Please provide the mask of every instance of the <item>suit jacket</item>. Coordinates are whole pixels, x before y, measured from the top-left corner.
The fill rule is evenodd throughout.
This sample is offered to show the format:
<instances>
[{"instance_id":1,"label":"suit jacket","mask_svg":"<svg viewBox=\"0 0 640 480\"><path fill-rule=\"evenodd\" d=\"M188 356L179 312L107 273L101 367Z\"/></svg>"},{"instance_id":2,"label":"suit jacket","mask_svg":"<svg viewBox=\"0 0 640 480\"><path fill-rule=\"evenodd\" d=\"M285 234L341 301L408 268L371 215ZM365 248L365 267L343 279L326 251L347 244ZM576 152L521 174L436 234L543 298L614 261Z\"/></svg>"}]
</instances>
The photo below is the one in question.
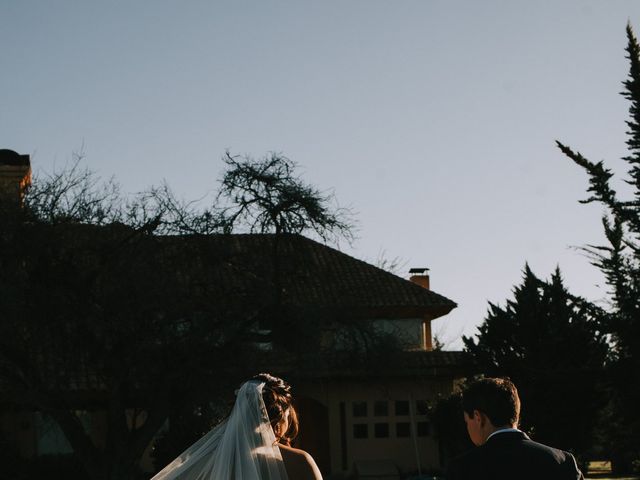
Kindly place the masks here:
<instances>
[{"instance_id":1,"label":"suit jacket","mask_svg":"<svg viewBox=\"0 0 640 480\"><path fill-rule=\"evenodd\" d=\"M485 444L457 457L450 462L447 475L447 480L542 480L580 480L584 478L572 454L532 441L524 432L500 432L491 437Z\"/></svg>"}]
</instances>

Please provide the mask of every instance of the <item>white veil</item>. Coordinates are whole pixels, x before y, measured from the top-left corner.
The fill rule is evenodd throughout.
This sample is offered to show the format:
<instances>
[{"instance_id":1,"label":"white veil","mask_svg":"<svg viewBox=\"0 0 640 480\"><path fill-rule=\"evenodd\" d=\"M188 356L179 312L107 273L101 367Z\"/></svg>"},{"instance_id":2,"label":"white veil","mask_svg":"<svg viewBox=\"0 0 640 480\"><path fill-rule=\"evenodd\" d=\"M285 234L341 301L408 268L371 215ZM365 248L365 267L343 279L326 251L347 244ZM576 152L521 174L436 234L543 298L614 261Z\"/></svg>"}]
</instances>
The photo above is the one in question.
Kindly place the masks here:
<instances>
[{"instance_id":1,"label":"white veil","mask_svg":"<svg viewBox=\"0 0 640 480\"><path fill-rule=\"evenodd\" d=\"M229 417L191 446L150 480L288 480L281 454L262 398L262 392L265 382L257 380L250 380L242 385L238 392L235 404Z\"/></svg>"}]
</instances>

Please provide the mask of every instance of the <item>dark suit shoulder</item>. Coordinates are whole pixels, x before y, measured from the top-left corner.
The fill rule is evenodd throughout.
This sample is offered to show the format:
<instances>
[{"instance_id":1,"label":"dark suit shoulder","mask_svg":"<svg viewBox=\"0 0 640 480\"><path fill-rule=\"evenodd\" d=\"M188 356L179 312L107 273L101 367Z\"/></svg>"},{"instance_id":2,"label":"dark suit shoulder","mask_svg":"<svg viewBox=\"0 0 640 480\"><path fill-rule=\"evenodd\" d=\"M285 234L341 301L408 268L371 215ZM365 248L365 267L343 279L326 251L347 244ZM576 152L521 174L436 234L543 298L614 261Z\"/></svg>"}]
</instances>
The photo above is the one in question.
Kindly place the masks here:
<instances>
[{"instance_id":1,"label":"dark suit shoulder","mask_svg":"<svg viewBox=\"0 0 640 480\"><path fill-rule=\"evenodd\" d=\"M484 445L457 457L450 462L448 478L453 480L476 479L474 480L489 479L495 480L519 478L523 480L544 478L550 480L577 480L583 478L576 464L574 457L569 453L531 440L524 434L520 432L504 432L490 438Z\"/></svg>"},{"instance_id":2,"label":"dark suit shoulder","mask_svg":"<svg viewBox=\"0 0 640 480\"><path fill-rule=\"evenodd\" d=\"M534 441L528 438L523 441L523 446L531 451L533 454L551 459L557 463L561 464L568 461L576 462L573 456L571 453Z\"/></svg>"},{"instance_id":3,"label":"dark suit shoulder","mask_svg":"<svg viewBox=\"0 0 640 480\"><path fill-rule=\"evenodd\" d=\"M475 478L474 476L477 465L481 464L483 455L482 448L474 448L463 453L451 459L448 464L446 476L447 480L460 480L470 478Z\"/></svg>"}]
</instances>

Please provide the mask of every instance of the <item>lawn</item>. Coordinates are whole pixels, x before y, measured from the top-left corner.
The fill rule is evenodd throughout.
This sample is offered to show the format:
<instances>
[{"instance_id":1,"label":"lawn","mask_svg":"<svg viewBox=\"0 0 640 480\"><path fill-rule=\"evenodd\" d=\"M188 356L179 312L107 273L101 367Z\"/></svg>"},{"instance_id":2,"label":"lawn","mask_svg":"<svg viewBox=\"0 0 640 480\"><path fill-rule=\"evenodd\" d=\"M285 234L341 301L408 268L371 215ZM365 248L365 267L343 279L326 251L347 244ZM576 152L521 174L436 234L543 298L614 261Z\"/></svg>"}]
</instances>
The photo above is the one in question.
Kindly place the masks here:
<instances>
[{"instance_id":1,"label":"lawn","mask_svg":"<svg viewBox=\"0 0 640 480\"><path fill-rule=\"evenodd\" d=\"M611 476L611 463L608 461L590 461L589 464L588 473L585 475L586 479L609 480L640 480L640 477L634 476Z\"/></svg>"}]
</instances>

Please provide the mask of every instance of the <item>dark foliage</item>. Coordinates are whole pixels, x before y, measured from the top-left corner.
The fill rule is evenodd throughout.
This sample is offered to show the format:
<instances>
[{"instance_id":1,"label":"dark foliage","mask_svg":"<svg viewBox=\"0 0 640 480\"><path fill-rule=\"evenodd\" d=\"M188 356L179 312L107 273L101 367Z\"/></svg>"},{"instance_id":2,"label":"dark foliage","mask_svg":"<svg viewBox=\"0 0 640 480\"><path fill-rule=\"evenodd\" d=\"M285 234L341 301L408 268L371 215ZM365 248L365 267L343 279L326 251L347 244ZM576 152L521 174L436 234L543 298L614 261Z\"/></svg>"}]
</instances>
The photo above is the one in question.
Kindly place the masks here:
<instances>
[{"instance_id":1,"label":"dark foliage","mask_svg":"<svg viewBox=\"0 0 640 480\"><path fill-rule=\"evenodd\" d=\"M69 454L67 455L47 455L32 459L26 460L22 460L12 459L9 469L7 477L2 476L1 478L9 478L12 480L29 480L41 478L50 478L70 480L90 480L81 462L73 455Z\"/></svg>"},{"instance_id":2,"label":"dark foliage","mask_svg":"<svg viewBox=\"0 0 640 480\"><path fill-rule=\"evenodd\" d=\"M125 478L135 471L138 459L166 418L171 405L187 403L208 388L214 391L243 370L242 362L251 358L249 353L242 355L248 330L261 303L261 298L252 295L252 304L246 305L242 291L235 291L233 298L221 285L214 273L224 267L224 257L197 238L176 242L174 238L161 238L125 226L49 225L21 222L5 232L0 249L1 266L0 285L3 322L0 326L1 357L0 374L7 399L16 405L45 412L57 422L92 478ZM76 415L75 410L107 410L107 437L104 449L98 448L84 430ZM232 355L238 361L232 366L227 362Z\"/></svg>"},{"instance_id":3,"label":"dark foliage","mask_svg":"<svg viewBox=\"0 0 640 480\"><path fill-rule=\"evenodd\" d=\"M536 440L583 455L588 453L592 443L596 413L603 405L605 400L601 390L602 374L608 350L606 340L598 328L602 312L584 299L571 295L564 286L558 269L548 282L541 281L526 265L522 284L514 288L514 298L503 307L491 303L488 315L475 338L464 337L465 348L474 358L479 370L488 376L506 376L511 378L518 387L522 402L522 428L530 433Z\"/></svg>"},{"instance_id":4,"label":"dark foliage","mask_svg":"<svg viewBox=\"0 0 640 480\"><path fill-rule=\"evenodd\" d=\"M76 162L70 169L35 180L21 208L15 201L0 202L0 381L3 403L22 409L43 412L57 422L74 451L75 456L92 480L134 479L142 453L170 416L193 419L191 433L176 428L173 438L165 437L164 458L181 450L180 439L187 442L209 425L209 415L195 415L203 405L236 388L240 380L254 374L265 355L255 344L255 332L262 318L278 306L278 278L261 278L258 272L237 273L242 269L226 251L210 241L210 235L239 225L241 217L227 218L228 209L195 210L191 204L178 201L167 187L157 188L131 199L122 197L115 182L102 183ZM268 158L263 166L274 175L273 179L284 191L302 189L301 196L287 197L286 212L297 212L296 201L305 202L304 214L296 214L295 231L310 229L321 235L348 231L347 225L338 221L317 191L301 184L286 161L286 171L268 170L282 161ZM312 352L315 344L304 344L304 324L281 316L273 331L283 345L295 344L298 351ZM105 445L97 444L77 418L80 411L106 412ZM259 204L260 215L277 221L264 224L264 231L286 232L293 225L278 204ZM259 191L245 193L241 200L253 205L250 197ZM243 185L242 172L234 172L235 180ZM251 164L260 170L260 161Z\"/></svg>"},{"instance_id":5,"label":"dark foliage","mask_svg":"<svg viewBox=\"0 0 640 480\"><path fill-rule=\"evenodd\" d=\"M154 442L152 455L156 470L160 469L181 454L187 446L191 445L229 414L235 398L230 394L226 399L213 399L200 405L190 405L186 408L174 408L170 413L166 427Z\"/></svg>"},{"instance_id":6,"label":"dark foliage","mask_svg":"<svg viewBox=\"0 0 640 480\"><path fill-rule=\"evenodd\" d=\"M590 195L583 203L598 202L607 209L602 221L608 244L601 246L589 246L584 249L590 254L594 264L604 273L611 294L612 308L602 325L603 330L612 336L614 355L607 374L610 403L604 411L608 417L603 422L602 440L606 451L612 455L614 470L628 473L640 459L640 418L637 414L637 407L640 403L640 294L640 48L632 28L627 25L627 55L630 65L628 78L623 82L624 88L621 94L630 102L627 138L628 155L622 159L628 164L628 175L625 181L633 188L632 199L621 199L612 186L613 172L601 161L593 163L579 153L559 142L557 144L561 151L587 172L589 179L588 191Z\"/></svg>"},{"instance_id":7,"label":"dark foliage","mask_svg":"<svg viewBox=\"0 0 640 480\"><path fill-rule=\"evenodd\" d=\"M438 399L432 414L435 429L439 443L440 451L440 461L445 467L451 459L475 447L469 437L464 419L460 393L454 393L449 396Z\"/></svg>"}]
</instances>

